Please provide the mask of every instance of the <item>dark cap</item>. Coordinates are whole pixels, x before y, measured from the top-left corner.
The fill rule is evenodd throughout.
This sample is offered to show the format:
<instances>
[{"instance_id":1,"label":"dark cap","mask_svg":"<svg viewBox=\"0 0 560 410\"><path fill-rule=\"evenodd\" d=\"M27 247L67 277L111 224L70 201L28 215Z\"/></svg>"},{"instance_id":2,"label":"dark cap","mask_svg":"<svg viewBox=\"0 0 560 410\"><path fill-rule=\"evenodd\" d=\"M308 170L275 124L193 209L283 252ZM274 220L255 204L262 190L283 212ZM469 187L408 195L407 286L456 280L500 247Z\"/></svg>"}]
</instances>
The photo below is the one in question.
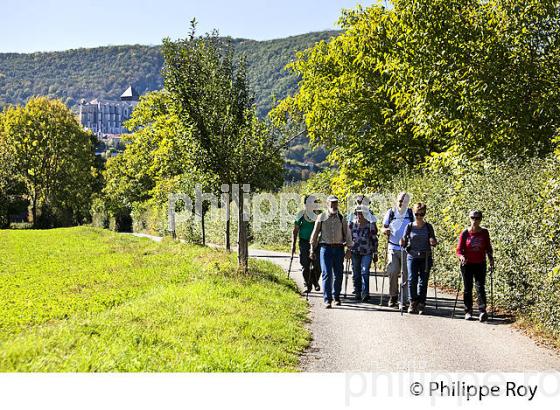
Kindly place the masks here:
<instances>
[{"instance_id":1,"label":"dark cap","mask_svg":"<svg viewBox=\"0 0 560 410\"><path fill-rule=\"evenodd\" d=\"M475 217L482 218L482 212L479 210L473 210L469 212L469 217Z\"/></svg>"}]
</instances>

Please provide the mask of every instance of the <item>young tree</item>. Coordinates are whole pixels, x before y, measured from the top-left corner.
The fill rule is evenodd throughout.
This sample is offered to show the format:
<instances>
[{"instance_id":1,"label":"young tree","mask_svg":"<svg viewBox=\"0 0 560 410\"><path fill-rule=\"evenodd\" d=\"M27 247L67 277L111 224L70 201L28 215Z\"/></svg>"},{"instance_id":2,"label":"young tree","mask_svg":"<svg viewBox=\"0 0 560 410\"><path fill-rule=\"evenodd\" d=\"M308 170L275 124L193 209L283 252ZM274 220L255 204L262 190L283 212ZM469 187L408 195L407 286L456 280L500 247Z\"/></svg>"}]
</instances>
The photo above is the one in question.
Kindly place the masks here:
<instances>
[{"instance_id":1,"label":"young tree","mask_svg":"<svg viewBox=\"0 0 560 410\"><path fill-rule=\"evenodd\" d=\"M280 154L281 141L257 119L248 86L244 61L235 61L232 42L219 37L216 32L199 38L195 34L195 24L193 20L189 38L174 41L164 39L162 50L164 58L164 86L177 110L178 117L185 129L190 129L187 147L188 164L199 174L215 176L216 185L214 189L218 193L222 184L250 184L253 189L264 189L278 186L281 182L282 172L282 160ZM238 253L240 266L246 271L248 258L247 235L247 223L243 215L243 196L240 196L239 209ZM226 246L229 246L229 220L226 227ZM262 176L273 177L268 180Z\"/></svg>"}]
</instances>

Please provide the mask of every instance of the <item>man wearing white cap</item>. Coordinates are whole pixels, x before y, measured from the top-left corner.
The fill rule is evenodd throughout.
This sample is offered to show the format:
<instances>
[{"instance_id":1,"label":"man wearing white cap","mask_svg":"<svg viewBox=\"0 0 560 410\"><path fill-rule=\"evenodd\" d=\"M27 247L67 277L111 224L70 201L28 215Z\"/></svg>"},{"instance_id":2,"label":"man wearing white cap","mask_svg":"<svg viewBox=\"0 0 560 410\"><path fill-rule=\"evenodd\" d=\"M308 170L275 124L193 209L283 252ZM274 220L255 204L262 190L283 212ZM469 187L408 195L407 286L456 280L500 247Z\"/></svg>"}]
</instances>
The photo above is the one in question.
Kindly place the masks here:
<instances>
[{"instance_id":1,"label":"man wearing white cap","mask_svg":"<svg viewBox=\"0 0 560 410\"><path fill-rule=\"evenodd\" d=\"M397 302L399 294L399 274L401 274L401 283L406 283L408 276L408 271L404 251L400 245L400 241L404 236L407 225L415 220L412 209L408 207L410 200L410 196L405 192L401 192L397 197L397 205L388 210L383 220L383 233L388 236L388 264L386 269L389 277L389 292L390 296L389 303L389 307L398 307ZM403 294L401 300L403 303L408 300L407 288L405 285L402 290Z\"/></svg>"},{"instance_id":2,"label":"man wearing white cap","mask_svg":"<svg viewBox=\"0 0 560 410\"><path fill-rule=\"evenodd\" d=\"M327 212L323 213L317 218L311 237L311 245L310 258L314 260L317 256L313 250L319 245L319 255L322 274L323 294L324 302L326 308L331 308L334 294L334 301L337 306L341 305L340 296L343 279L343 272L344 258L349 259L351 255L352 239L346 218L338 211L338 198L332 195L327 198ZM345 253L345 245L347 249Z\"/></svg>"}]
</instances>

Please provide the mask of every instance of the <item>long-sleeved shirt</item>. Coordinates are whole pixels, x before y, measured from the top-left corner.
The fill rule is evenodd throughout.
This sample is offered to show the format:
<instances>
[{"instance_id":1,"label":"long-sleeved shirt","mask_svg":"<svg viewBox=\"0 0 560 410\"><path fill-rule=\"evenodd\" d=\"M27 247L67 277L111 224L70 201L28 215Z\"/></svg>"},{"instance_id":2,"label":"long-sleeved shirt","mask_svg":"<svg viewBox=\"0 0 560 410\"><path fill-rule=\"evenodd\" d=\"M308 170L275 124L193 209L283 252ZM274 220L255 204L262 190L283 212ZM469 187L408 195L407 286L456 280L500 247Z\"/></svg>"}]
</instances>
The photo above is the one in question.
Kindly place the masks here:
<instances>
[{"instance_id":1,"label":"long-sleeved shirt","mask_svg":"<svg viewBox=\"0 0 560 410\"><path fill-rule=\"evenodd\" d=\"M459 238L457 249L457 255L464 255L466 259L466 264L477 264L485 262L486 254L492 256L493 252L489 232L487 229L482 228L479 232L472 232L469 228L466 235L462 232Z\"/></svg>"},{"instance_id":2,"label":"long-sleeved shirt","mask_svg":"<svg viewBox=\"0 0 560 410\"><path fill-rule=\"evenodd\" d=\"M312 233L310 241L314 249L318 244L337 245L341 245L346 244L348 248L352 248L352 236L345 217L339 217L339 214L335 213L334 214L322 213L317 219Z\"/></svg>"}]
</instances>

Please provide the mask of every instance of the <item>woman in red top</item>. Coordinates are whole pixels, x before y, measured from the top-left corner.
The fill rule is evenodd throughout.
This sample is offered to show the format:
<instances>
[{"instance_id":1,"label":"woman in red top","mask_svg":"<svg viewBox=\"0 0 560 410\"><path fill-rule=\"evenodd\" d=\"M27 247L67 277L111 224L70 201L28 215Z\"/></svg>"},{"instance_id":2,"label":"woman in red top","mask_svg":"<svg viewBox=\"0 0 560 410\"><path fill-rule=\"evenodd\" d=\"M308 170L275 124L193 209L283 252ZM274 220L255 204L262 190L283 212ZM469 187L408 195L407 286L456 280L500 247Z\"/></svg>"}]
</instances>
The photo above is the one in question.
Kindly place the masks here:
<instances>
[{"instance_id":1,"label":"woman in red top","mask_svg":"<svg viewBox=\"0 0 560 410\"><path fill-rule=\"evenodd\" d=\"M470 212L471 227L462 232L458 242L457 250L457 254L461 262L461 271L463 279L464 287L465 320L472 320L472 308L473 302L472 298L473 278L477 290L479 310L480 312L479 319L482 323L487 320L486 305L486 298L485 283L487 266L486 265L486 255L488 255L491 270L494 264L493 251L488 230L480 226L483 212L476 210Z\"/></svg>"}]
</instances>

